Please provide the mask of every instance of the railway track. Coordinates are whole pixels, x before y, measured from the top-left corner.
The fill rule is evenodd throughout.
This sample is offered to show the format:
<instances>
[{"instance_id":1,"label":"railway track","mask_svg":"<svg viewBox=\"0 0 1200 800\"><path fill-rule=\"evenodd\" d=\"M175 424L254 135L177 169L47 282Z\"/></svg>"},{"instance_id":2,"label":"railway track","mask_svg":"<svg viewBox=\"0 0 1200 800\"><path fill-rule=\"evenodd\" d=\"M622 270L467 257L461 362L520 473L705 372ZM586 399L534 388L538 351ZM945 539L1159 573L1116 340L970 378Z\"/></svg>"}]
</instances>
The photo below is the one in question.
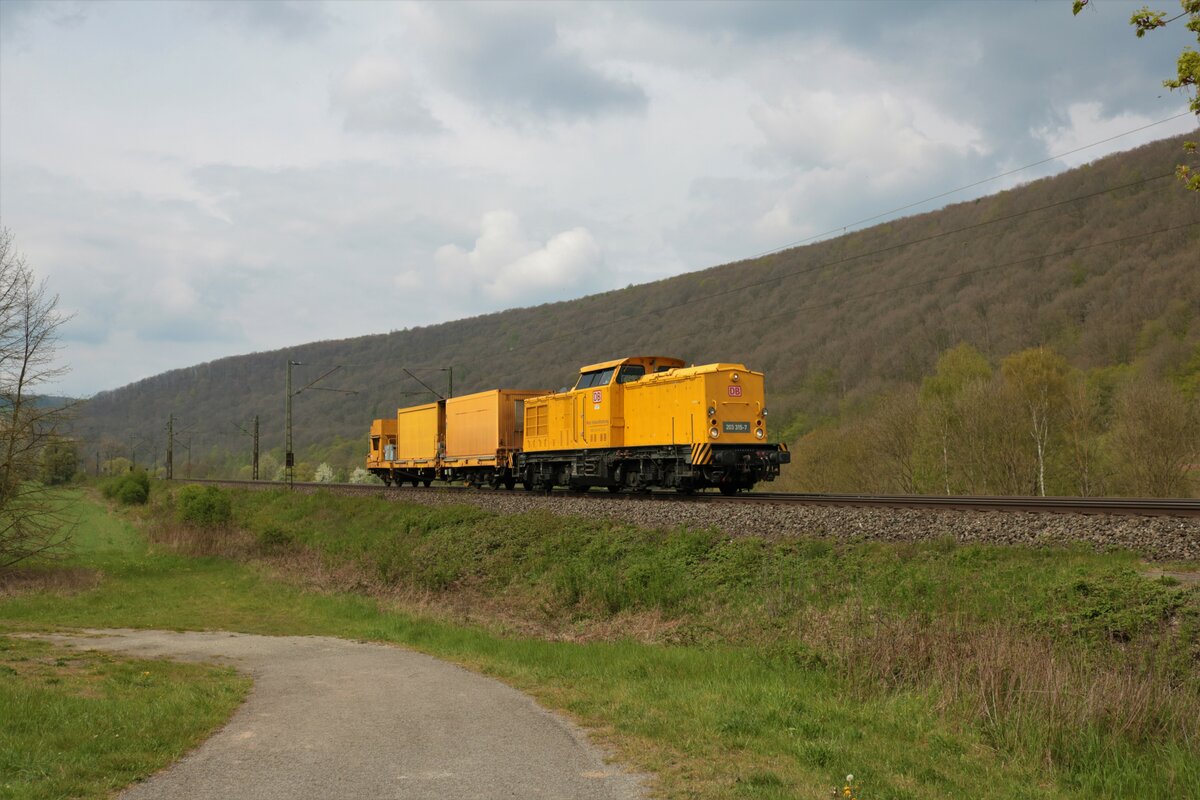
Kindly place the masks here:
<instances>
[{"instance_id":1,"label":"railway track","mask_svg":"<svg viewBox=\"0 0 1200 800\"><path fill-rule=\"evenodd\" d=\"M1200 500L1143 498L1092 498L1004 496L940 496L784 493L750 493L731 496L700 492L688 494L672 492L620 493L555 491L556 496L585 497L616 502L705 502L723 504L823 505L828 506L1015 512L1062 514L1189 517L1200 516ZM298 483L292 485L302 490L335 489L342 493L378 494L411 494L504 491L487 489L474 490L465 486L413 487L392 487L356 484ZM185 479L184 482L255 488L280 488L286 484L263 481Z\"/></svg>"}]
</instances>

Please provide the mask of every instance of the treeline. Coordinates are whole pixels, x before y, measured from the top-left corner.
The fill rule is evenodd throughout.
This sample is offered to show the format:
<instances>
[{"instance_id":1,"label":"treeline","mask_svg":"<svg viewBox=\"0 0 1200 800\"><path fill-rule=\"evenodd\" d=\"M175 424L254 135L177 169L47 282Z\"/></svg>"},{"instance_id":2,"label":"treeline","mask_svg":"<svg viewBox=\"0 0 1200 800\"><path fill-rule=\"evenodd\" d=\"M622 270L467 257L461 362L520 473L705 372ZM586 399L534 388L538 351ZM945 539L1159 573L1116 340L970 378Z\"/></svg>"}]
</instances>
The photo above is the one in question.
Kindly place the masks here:
<instances>
[{"instance_id":1,"label":"treeline","mask_svg":"<svg viewBox=\"0 0 1200 800\"><path fill-rule=\"evenodd\" d=\"M902 385L845 414L840 421L809 432L794 445L793 463L783 485L805 491L897 493L1186 497L1196 495L1200 465L1200 347L1195 347L1189 361L1165 377L1158 377L1149 369L1127 365L1079 371L1048 346L1025 349L993 363L965 342L942 353L933 372L917 384Z\"/></svg>"}]
</instances>

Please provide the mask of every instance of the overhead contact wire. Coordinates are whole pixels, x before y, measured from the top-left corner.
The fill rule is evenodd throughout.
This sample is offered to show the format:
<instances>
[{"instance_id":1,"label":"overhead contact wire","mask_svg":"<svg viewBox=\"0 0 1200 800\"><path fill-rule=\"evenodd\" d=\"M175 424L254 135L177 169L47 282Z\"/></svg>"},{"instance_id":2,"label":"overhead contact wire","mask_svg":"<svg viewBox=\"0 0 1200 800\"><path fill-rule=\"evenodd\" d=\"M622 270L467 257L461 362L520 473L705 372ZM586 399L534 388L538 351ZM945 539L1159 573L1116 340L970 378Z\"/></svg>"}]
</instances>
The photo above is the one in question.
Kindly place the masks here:
<instances>
[{"instance_id":1,"label":"overhead contact wire","mask_svg":"<svg viewBox=\"0 0 1200 800\"><path fill-rule=\"evenodd\" d=\"M1078 202L1174 176L1173 171L1018 212L984 222L976 223L924 237L814 265L667 305L591 325L571 332L539 339L539 344L573 337L619 324L679 309L712 299L850 262L895 251L907 247L920 244ZM1190 110L1148 124L978 181L853 222L847 225L738 260L749 261L778 253L833 233L846 232L850 228L869 222L996 180L1189 115ZM376 389L400 380L380 384ZM513 351L510 347L494 353ZM1040 257L1053 257L1052 253Z\"/></svg>"},{"instance_id":2,"label":"overhead contact wire","mask_svg":"<svg viewBox=\"0 0 1200 800\"><path fill-rule=\"evenodd\" d=\"M975 223L950 230L825 262L722 290L707 293L701 296L594 324L566 333L540 339L539 343L551 342L574 337L622 323L687 307L709 300L855 261L896 251L908 247L933 241L967 231L978 229L1043 211L1174 176L1174 171L1161 174L1066 199L1035 208L1017 212L985 222ZM505 351L493 351L497 353L512 351L511 346Z\"/></svg>"},{"instance_id":3,"label":"overhead contact wire","mask_svg":"<svg viewBox=\"0 0 1200 800\"><path fill-rule=\"evenodd\" d=\"M1150 128L1192 114L1191 110L1180 113L1116 135L986 178L916 201L802 239L767 250L740 260L751 260L772 254L834 234L843 234L860 225L887 217L966 190L1048 163Z\"/></svg>"}]
</instances>

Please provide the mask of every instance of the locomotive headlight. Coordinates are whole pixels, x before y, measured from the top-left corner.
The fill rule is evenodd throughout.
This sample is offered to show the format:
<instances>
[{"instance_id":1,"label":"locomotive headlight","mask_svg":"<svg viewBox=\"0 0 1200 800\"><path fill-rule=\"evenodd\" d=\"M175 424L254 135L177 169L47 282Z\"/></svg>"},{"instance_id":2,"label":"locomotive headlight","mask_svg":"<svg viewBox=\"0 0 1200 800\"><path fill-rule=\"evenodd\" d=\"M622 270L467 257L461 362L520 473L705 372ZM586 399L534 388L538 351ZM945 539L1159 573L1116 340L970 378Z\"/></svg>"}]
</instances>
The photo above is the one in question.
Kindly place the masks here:
<instances>
[{"instance_id":1,"label":"locomotive headlight","mask_svg":"<svg viewBox=\"0 0 1200 800\"><path fill-rule=\"evenodd\" d=\"M764 407L761 412L761 416L766 417L768 414L768 410Z\"/></svg>"},{"instance_id":2,"label":"locomotive headlight","mask_svg":"<svg viewBox=\"0 0 1200 800\"><path fill-rule=\"evenodd\" d=\"M714 439L718 438L719 434L719 431L717 427L712 427L709 432L710 437Z\"/></svg>"},{"instance_id":3,"label":"locomotive headlight","mask_svg":"<svg viewBox=\"0 0 1200 800\"><path fill-rule=\"evenodd\" d=\"M755 434L757 439L762 440L765 436L765 431L761 428L757 428Z\"/></svg>"},{"instance_id":4,"label":"locomotive headlight","mask_svg":"<svg viewBox=\"0 0 1200 800\"><path fill-rule=\"evenodd\" d=\"M715 407L711 406L707 409L708 416L711 418L711 417L715 417L716 411Z\"/></svg>"},{"instance_id":5,"label":"locomotive headlight","mask_svg":"<svg viewBox=\"0 0 1200 800\"><path fill-rule=\"evenodd\" d=\"M731 377L732 382L737 382L739 379L739 374L737 373L733 373Z\"/></svg>"}]
</instances>

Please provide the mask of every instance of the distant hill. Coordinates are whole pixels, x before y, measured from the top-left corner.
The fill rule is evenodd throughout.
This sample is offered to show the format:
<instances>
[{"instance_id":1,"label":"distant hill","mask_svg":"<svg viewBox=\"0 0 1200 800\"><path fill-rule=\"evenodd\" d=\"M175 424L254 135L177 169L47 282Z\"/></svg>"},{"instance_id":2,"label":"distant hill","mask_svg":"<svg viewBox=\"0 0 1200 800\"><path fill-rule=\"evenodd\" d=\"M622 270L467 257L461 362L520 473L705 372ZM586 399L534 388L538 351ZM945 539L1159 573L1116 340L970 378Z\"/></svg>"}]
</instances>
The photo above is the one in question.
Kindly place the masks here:
<instances>
[{"instance_id":1,"label":"distant hill","mask_svg":"<svg viewBox=\"0 0 1200 800\"><path fill-rule=\"evenodd\" d=\"M284 370L288 358L306 363L295 375L299 387L333 365L350 364L322 385L359 391L354 395L309 390L295 400L296 451L357 464L371 418L392 414L397 406L421 401L422 387L403 372L407 368L441 391L452 365L456 394L495 386L558 388L571 382L578 365L634 353L676 355L694 362L732 361L765 371L775 434L793 438L855 403L899 382L914 382L931 369L940 351L964 340L993 360L1034 344L1049 344L1082 369L1139 360L1150 369L1168 369L1200 342L1200 226L1151 233L1200 220L1200 195L1186 192L1169 175L1180 154L1180 138L1161 141L997 194L784 252L565 302L515 309L453 322L232 357L171 371L98 395L87 403L76 426L92 451L119 454L131 435L164 449L168 414L176 415L178 430L189 428L192 459L228 467L248 460L249 441L238 429L260 416L263 450L282 450ZM1146 333L1168 325L1175 335L1160 338Z\"/></svg>"}]
</instances>

